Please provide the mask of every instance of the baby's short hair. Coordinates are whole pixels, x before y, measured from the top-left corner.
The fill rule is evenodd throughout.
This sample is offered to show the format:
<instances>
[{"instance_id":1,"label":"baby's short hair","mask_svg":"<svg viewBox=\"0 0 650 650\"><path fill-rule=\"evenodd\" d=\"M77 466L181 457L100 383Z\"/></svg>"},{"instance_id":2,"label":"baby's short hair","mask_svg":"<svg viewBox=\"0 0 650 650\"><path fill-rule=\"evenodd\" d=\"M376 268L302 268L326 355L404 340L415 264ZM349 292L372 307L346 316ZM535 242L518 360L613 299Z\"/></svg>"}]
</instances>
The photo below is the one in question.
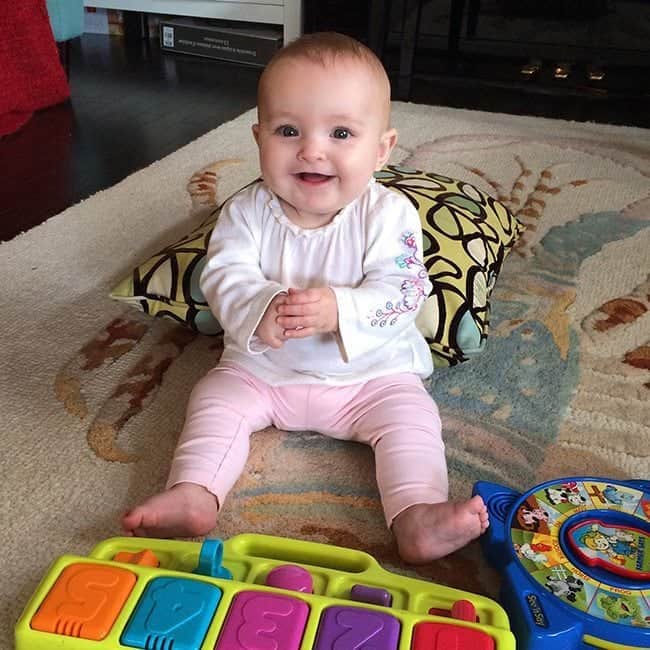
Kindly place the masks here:
<instances>
[{"instance_id":1,"label":"baby's short hair","mask_svg":"<svg viewBox=\"0 0 650 650\"><path fill-rule=\"evenodd\" d=\"M258 86L258 105L270 72L280 62L293 59L304 59L325 66L331 65L340 60L348 60L357 61L368 66L377 79L378 83L382 84L386 90L388 102L390 99L390 83L385 68L374 52L364 44L349 36L335 32L317 32L304 35L291 42L276 52L267 65L260 78Z\"/></svg>"},{"instance_id":2,"label":"baby's short hair","mask_svg":"<svg viewBox=\"0 0 650 650\"><path fill-rule=\"evenodd\" d=\"M381 62L372 50L359 41L349 36L335 32L317 32L304 35L291 42L276 52L267 66L268 69L278 61L288 58L303 58L325 65L329 64L340 58L350 58L360 60L385 75L385 71Z\"/></svg>"}]
</instances>

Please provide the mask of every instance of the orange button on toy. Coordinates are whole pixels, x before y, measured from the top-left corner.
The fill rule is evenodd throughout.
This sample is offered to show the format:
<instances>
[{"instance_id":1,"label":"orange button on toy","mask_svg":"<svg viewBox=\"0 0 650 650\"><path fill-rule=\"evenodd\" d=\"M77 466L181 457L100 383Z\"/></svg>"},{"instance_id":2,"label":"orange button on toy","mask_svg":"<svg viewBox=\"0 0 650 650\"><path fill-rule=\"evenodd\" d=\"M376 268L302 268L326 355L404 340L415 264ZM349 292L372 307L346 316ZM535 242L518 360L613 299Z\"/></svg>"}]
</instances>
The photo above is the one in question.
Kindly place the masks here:
<instances>
[{"instance_id":1,"label":"orange button on toy","mask_svg":"<svg viewBox=\"0 0 650 650\"><path fill-rule=\"evenodd\" d=\"M120 612L136 581L136 576L131 572L120 568L88 563L79 563L68 566L63 570L32 619L30 625L32 629L93 640L101 640L106 637Z\"/></svg>"},{"instance_id":2,"label":"orange button on toy","mask_svg":"<svg viewBox=\"0 0 650 650\"><path fill-rule=\"evenodd\" d=\"M149 549L146 549L141 551L132 553L127 551L123 551L119 552L114 556L113 561L127 563L156 568L160 566L157 556Z\"/></svg>"}]
</instances>

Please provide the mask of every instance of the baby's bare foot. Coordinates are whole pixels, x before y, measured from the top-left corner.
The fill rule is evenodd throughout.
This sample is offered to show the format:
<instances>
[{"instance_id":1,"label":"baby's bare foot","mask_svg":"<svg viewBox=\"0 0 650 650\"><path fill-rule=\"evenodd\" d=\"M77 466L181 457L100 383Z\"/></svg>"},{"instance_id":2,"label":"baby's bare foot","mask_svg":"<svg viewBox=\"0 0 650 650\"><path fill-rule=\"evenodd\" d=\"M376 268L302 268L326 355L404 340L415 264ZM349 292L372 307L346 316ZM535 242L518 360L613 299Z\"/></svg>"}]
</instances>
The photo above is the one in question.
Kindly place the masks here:
<instances>
[{"instance_id":1,"label":"baby's bare foot","mask_svg":"<svg viewBox=\"0 0 650 650\"><path fill-rule=\"evenodd\" d=\"M145 537L193 537L207 534L214 528L217 516L218 504L216 497L201 486L193 483L181 483L148 499L123 515L121 521L122 529L125 535Z\"/></svg>"},{"instance_id":2,"label":"baby's bare foot","mask_svg":"<svg viewBox=\"0 0 650 650\"><path fill-rule=\"evenodd\" d=\"M461 548L480 535L487 529L489 522L487 509L481 497L477 495L467 501L458 503L417 504L406 509L395 518L392 528L396 538L400 557L406 562L413 564L423 564L445 556Z\"/></svg>"}]
</instances>

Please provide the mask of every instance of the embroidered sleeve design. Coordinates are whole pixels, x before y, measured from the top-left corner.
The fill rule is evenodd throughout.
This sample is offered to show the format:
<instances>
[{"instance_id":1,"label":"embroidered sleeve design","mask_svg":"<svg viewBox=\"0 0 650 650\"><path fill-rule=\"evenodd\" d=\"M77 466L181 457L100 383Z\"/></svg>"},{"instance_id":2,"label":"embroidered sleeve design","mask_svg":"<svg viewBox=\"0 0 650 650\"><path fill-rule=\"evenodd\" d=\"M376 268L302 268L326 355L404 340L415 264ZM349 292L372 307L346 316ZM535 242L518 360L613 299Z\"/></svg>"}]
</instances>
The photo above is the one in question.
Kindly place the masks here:
<instances>
[{"instance_id":1,"label":"embroidered sleeve design","mask_svg":"<svg viewBox=\"0 0 650 650\"><path fill-rule=\"evenodd\" d=\"M400 242L405 251L394 260L400 269L413 269L417 271L413 278L406 279L402 282L400 288L402 299L395 303L387 301L384 307L377 309L375 313L370 316L372 326L383 327L387 325L393 326L397 321L400 315L417 310L422 300L426 297L424 288L427 277L427 272L425 266L417 257L417 244L413 232L407 231L400 236Z\"/></svg>"}]
</instances>

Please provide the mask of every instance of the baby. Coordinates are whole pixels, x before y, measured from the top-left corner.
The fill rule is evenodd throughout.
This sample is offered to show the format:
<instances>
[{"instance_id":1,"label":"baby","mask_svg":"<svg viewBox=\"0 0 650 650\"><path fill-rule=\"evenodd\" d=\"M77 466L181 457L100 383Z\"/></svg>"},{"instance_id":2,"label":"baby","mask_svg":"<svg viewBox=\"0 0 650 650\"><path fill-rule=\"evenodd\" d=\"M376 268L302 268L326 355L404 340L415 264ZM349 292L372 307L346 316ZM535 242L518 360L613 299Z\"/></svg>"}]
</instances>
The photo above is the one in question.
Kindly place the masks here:
<instances>
[{"instance_id":1,"label":"baby","mask_svg":"<svg viewBox=\"0 0 650 650\"><path fill-rule=\"evenodd\" d=\"M338 439L364 442L374 449L377 481L386 520L404 561L418 565L457 551L488 528L487 510L479 495L461 503L448 502L448 481L438 408L421 383L433 370L430 350L414 321L431 287L422 259L421 227L418 212L406 198L376 183L372 174L386 163L396 143L397 133L390 125L390 85L385 70L371 50L355 40L333 32L305 35L278 52L261 75L258 90L258 122L253 126L263 180L246 187L224 205L210 241L200 287L224 330L224 350L220 363L194 387L165 490L124 514L121 523L125 534L166 537L206 535L215 527L219 509L247 463L250 434L272 424L285 431L312 430Z\"/></svg>"}]
</instances>

